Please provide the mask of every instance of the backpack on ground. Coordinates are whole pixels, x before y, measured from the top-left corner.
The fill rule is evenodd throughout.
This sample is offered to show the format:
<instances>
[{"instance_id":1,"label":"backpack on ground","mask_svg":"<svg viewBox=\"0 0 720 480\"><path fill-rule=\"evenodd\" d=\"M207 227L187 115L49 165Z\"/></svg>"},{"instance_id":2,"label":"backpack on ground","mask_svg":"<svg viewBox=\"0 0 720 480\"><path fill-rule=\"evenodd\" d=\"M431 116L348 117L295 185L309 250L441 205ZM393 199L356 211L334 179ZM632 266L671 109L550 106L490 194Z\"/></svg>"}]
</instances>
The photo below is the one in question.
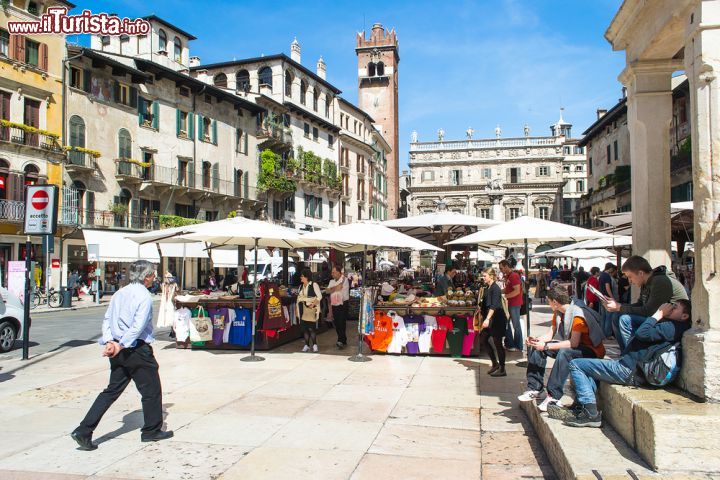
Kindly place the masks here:
<instances>
[{"instance_id":1,"label":"backpack on ground","mask_svg":"<svg viewBox=\"0 0 720 480\"><path fill-rule=\"evenodd\" d=\"M671 383L676 378L680 371L681 365L681 356L682 348L680 342L676 342L654 352L649 360L639 363L638 367L642 372L648 384L658 387L663 387Z\"/></svg>"}]
</instances>

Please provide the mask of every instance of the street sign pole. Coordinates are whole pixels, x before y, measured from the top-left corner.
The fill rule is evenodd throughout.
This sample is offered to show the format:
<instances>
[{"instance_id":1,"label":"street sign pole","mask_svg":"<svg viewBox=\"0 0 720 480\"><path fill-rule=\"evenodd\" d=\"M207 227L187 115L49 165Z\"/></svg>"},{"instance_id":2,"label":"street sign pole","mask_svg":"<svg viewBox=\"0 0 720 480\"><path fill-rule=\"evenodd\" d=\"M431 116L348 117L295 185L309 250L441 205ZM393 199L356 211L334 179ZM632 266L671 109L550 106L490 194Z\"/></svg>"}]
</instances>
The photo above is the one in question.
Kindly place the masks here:
<instances>
[{"instance_id":1,"label":"street sign pole","mask_svg":"<svg viewBox=\"0 0 720 480\"><path fill-rule=\"evenodd\" d=\"M29 357L30 304L32 292L31 281L31 263L32 245L30 235L44 235L46 247L49 250L49 242L54 240L57 227L58 190L57 185L28 185L26 189L24 232L27 236L25 252L25 284L23 330L23 352L22 359L26 361ZM49 266L49 252L47 253L46 274ZM44 248L40 255L46 255L46 251Z\"/></svg>"},{"instance_id":2,"label":"street sign pole","mask_svg":"<svg viewBox=\"0 0 720 480\"><path fill-rule=\"evenodd\" d=\"M26 239L25 256L25 292L23 305L24 305L23 337L22 352L22 360L28 360L29 356L29 333L30 305L32 292L30 271L31 269L31 253L32 245L30 237L28 235Z\"/></svg>"}]
</instances>

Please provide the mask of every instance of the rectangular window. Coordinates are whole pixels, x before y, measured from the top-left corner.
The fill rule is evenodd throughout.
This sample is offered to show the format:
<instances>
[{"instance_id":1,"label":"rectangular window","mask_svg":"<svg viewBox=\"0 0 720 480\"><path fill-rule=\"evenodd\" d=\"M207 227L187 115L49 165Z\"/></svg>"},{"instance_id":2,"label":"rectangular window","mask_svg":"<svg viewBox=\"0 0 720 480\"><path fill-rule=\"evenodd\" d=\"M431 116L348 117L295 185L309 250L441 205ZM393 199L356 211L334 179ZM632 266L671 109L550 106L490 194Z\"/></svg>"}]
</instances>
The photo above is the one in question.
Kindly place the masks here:
<instances>
[{"instance_id":1,"label":"rectangular window","mask_svg":"<svg viewBox=\"0 0 720 480\"><path fill-rule=\"evenodd\" d=\"M576 184L576 191L581 193L585 191L584 185L584 181L582 180L578 180Z\"/></svg>"},{"instance_id":2,"label":"rectangular window","mask_svg":"<svg viewBox=\"0 0 720 480\"><path fill-rule=\"evenodd\" d=\"M514 208L509 208L508 211L509 220L512 220L518 218L520 215L520 209L516 207L512 207Z\"/></svg>"},{"instance_id":3,"label":"rectangular window","mask_svg":"<svg viewBox=\"0 0 720 480\"><path fill-rule=\"evenodd\" d=\"M430 181L434 180L434 172L432 171L423 171L421 181Z\"/></svg>"},{"instance_id":4,"label":"rectangular window","mask_svg":"<svg viewBox=\"0 0 720 480\"><path fill-rule=\"evenodd\" d=\"M540 166L538 172L539 176L549 176L549 167L547 166Z\"/></svg>"},{"instance_id":5,"label":"rectangular window","mask_svg":"<svg viewBox=\"0 0 720 480\"><path fill-rule=\"evenodd\" d=\"M619 157L619 153L618 144L617 140L615 140L613 146L614 144L614 160L617 161Z\"/></svg>"},{"instance_id":6,"label":"rectangular window","mask_svg":"<svg viewBox=\"0 0 720 480\"><path fill-rule=\"evenodd\" d=\"M317 127L313 127L313 140L318 142L319 132Z\"/></svg>"},{"instance_id":7,"label":"rectangular window","mask_svg":"<svg viewBox=\"0 0 720 480\"><path fill-rule=\"evenodd\" d=\"M291 212L295 212L295 197L296 196L292 195L285 199L285 211Z\"/></svg>"},{"instance_id":8,"label":"rectangular window","mask_svg":"<svg viewBox=\"0 0 720 480\"><path fill-rule=\"evenodd\" d=\"M539 218L543 220L549 220L549 207L539 207L538 210Z\"/></svg>"},{"instance_id":9,"label":"rectangular window","mask_svg":"<svg viewBox=\"0 0 720 480\"><path fill-rule=\"evenodd\" d=\"M178 185L188 185L188 172L189 172L188 168L189 162L186 160L178 159Z\"/></svg>"},{"instance_id":10,"label":"rectangular window","mask_svg":"<svg viewBox=\"0 0 720 480\"><path fill-rule=\"evenodd\" d=\"M507 174L509 183L514 184L519 183L520 175L520 168L514 167L508 169L508 173Z\"/></svg>"},{"instance_id":11,"label":"rectangular window","mask_svg":"<svg viewBox=\"0 0 720 480\"><path fill-rule=\"evenodd\" d=\"M482 171L482 178L485 179L490 179L492 175L492 169L490 168L483 168Z\"/></svg>"},{"instance_id":12,"label":"rectangular window","mask_svg":"<svg viewBox=\"0 0 720 480\"><path fill-rule=\"evenodd\" d=\"M583 172L584 169L582 165L576 165L575 170L577 172Z\"/></svg>"},{"instance_id":13,"label":"rectangular window","mask_svg":"<svg viewBox=\"0 0 720 480\"><path fill-rule=\"evenodd\" d=\"M183 138L188 138L188 112L183 111L178 109L178 115L177 136Z\"/></svg>"},{"instance_id":14,"label":"rectangular window","mask_svg":"<svg viewBox=\"0 0 720 480\"><path fill-rule=\"evenodd\" d=\"M0 56L9 57L9 35L8 30L0 29Z\"/></svg>"},{"instance_id":15,"label":"rectangular window","mask_svg":"<svg viewBox=\"0 0 720 480\"><path fill-rule=\"evenodd\" d=\"M480 219L481 218L486 219L490 219L490 209L488 208L481 208L479 212Z\"/></svg>"},{"instance_id":16,"label":"rectangular window","mask_svg":"<svg viewBox=\"0 0 720 480\"><path fill-rule=\"evenodd\" d=\"M589 157L588 162L588 171L589 175L591 175L593 174L593 170L592 165L593 167L592 157Z\"/></svg>"},{"instance_id":17,"label":"rectangular window","mask_svg":"<svg viewBox=\"0 0 720 480\"><path fill-rule=\"evenodd\" d=\"M563 172L566 173L570 173L571 169L570 171L570 166L567 165L563 167Z\"/></svg>"},{"instance_id":18,"label":"rectangular window","mask_svg":"<svg viewBox=\"0 0 720 480\"><path fill-rule=\"evenodd\" d=\"M82 70L76 67L70 66L70 85L72 88L83 89L82 74Z\"/></svg>"},{"instance_id":19,"label":"rectangular window","mask_svg":"<svg viewBox=\"0 0 720 480\"><path fill-rule=\"evenodd\" d=\"M243 138L244 134L242 129L238 128L237 130L236 128L236 152L239 153L243 153L243 144L244 140Z\"/></svg>"},{"instance_id":20,"label":"rectangular window","mask_svg":"<svg viewBox=\"0 0 720 480\"><path fill-rule=\"evenodd\" d=\"M334 208L335 204L333 201L329 201L329 209L328 207L329 213L329 221L334 221Z\"/></svg>"},{"instance_id":21,"label":"rectangular window","mask_svg":"<svg viewBox=\"0 0 720 480\"><path fill-rule=\"evenodd\" d=\"M130 105L130 87L126 85L120 84L119 83L117 93L117 97L116 99L117 103L128 106Z\"/></svg>"},{"instance_id":22,"label":"rectangular window","mask_svg":"<svg viewBox=\"0 0 720 480\"><path fill-rule=\"evenodd\" d=\"M196 214L195 208L191 205L185 205L176 203L175 208L175 215L186 218L195 218Z\"/></svg>"},{"instance_id":23,"label":"rectangular window","mask_svg":"<svg viewBox=\"0 0 720 480\"><path fill-rule=\"evenodd\" d=\"M25 63L35 66L39 66L39 43L28 39L26 39L25 44L26 49L25 52Z\"/></svg>"},{"instance_id":24,"label":"rectangular window","mask_svg":"<svg viewBox=\"0 0 720 480\"><path fill-rule=\"evenodd\" d=\"M330 116L330 101L328 97L326 95L325 106L325 115L328 119Z\"/></svg>"},{"instance_id":25,"label":"rectangular window","mask_svg":"<svg viewBox=\"0 0 720 480\"><path fill-rule=\"evenodd\" d=\"M311 137L310 136L310 126L308 123L304 123L304 136L307 138Z\"/></svg>"},{"instance_id":26,"label":"rectangular window","mask_svg":"<svg viewBox=\"0 0 720 480\"><path fill-rule=\"evenodd\" d=\"M451 170L450 173L450 185L455 186L457 186L461 184L461 170Z\"/></svg>"},{"instance_id":27,"label":"rectangular window","mask_svg":"<svg viewBox=\"0 0 720 480\"><path fill-rule=\"evenodd\" d=\"M334 136L332 135L328 135L328 145L330 148L334 148Z\"/></svg>"},{"instance_id":28,"label":"rectangular window","mask_svg":"<svg viewBox=\"0 0 720 480\"><path fill-rule=\"evenodd\" d=\"M607 164L610 164L611 162L611 146L609 143L606 147L606 158Z\"/></svg>"}]
</instances>

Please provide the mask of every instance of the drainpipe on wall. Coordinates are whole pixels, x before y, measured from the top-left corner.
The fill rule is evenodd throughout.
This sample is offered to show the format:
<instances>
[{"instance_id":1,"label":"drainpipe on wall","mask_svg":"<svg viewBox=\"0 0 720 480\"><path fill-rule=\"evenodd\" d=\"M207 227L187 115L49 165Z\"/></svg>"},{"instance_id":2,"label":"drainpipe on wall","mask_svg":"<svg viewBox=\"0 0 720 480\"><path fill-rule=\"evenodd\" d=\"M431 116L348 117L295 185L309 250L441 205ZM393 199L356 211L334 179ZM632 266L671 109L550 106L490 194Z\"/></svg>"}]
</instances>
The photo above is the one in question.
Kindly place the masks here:
<instances>
[{"instance_id":1,"label":"drainpipe on wall","mask_svg":"<svg viewBox=\"0 0 720 480\"><path fill-rule=\"evenodd\" d=\"M61 119L62 123L61 128L61 141L63 145L67 142L67 123L66 119L67 115L67 63L72 60L79 58L84 55L84 47L81 47L81 51L76 55L71 57L67 57L62 60L61 87L62 91L61 92ZM65 236L61 235L59 248L61 253L59 253L61 266L60 279L60 289L62 289L64 282L63 261L64 257L63 252L63 245ZM64 163L61 162L61 172L60 179L61 183L60 188L62 194L62 184L64 180ZM50 270L47 265L46 267L46 271ZM67 56L67 46L65 50ZM78 230L76 229L71 234Z\"/></svg>"}]
</instances>

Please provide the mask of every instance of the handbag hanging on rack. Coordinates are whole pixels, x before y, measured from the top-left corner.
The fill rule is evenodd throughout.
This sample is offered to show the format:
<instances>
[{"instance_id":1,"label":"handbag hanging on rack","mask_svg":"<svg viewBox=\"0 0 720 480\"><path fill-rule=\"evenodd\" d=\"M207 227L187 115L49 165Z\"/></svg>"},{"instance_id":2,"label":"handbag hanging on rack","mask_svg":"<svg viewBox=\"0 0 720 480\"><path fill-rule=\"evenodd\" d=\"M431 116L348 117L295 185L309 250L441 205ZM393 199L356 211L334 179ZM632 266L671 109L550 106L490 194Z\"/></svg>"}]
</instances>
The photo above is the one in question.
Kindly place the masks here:
<instances>
[{"instance_id":1,"label":"handbag hanging on rack","mask_svg":"<svg viewBox=\"0 0 720 480\"><path fill-rule=\"evenodd\" d=\"M213 328L212 321L207 315L203 307L199 307L198 316L191 319L190 324L190 342L202 342L211 341L212 339Z\"/></svg>"}]
</instances>

